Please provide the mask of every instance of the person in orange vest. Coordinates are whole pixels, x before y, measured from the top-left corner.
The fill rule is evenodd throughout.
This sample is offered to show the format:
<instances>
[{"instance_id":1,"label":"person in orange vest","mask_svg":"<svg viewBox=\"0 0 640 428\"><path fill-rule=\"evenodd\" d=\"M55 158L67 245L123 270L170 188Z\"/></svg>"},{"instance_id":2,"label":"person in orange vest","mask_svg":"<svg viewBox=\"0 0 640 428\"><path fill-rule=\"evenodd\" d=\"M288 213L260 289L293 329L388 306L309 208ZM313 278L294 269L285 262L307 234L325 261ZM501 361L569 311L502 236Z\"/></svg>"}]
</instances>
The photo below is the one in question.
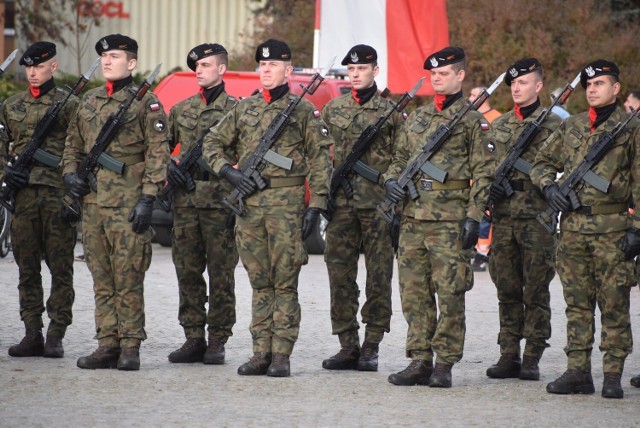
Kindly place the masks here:
<instances>
[{"instance_id":1,"label":"person in orange vest","mask_svg":"<svg viewBox=\"0 0 640 428\"><path fill-rule=\"evenodd\" d=\"M481 221L478 242L476 246L476 254L472 262L472 269L475 271L486 271L488 264L488 255L491 245L492 228L490 223L483 221ZM487 99L477 110L482 113L489 123L493 122L497 118L503 114L501 112L490 106L489 99ZM468 98L472 102L480 95L482 91L488 89L484 86L473 87Z\"/></svg>"}]
</instances>

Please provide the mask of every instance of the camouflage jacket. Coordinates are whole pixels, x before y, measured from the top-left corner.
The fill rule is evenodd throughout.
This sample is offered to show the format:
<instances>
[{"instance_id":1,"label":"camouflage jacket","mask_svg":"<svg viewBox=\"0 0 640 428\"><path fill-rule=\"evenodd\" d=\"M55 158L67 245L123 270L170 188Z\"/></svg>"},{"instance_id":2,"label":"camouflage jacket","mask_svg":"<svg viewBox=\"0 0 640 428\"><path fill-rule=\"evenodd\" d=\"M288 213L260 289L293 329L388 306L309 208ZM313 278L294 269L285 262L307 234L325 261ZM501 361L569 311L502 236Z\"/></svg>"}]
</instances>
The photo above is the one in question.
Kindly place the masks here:
<instances>
[{"instance_id":1,"label":"camouflage jacket","mask_svg":"<svg viewBox=\"0 0 640 428\"><path fill-rule=\"evenodd\" d=\"M556 174L562 172L568 176L582 161L589 150L606 131L611 131L616 124L624 119L626 113L619 106L605 122L599 125L595 132L590 131L589 113L585 112L566 119L560 126L547 140L539 152L531 172L532 182L542 189L556 181ZM604 157L592 170L602 178L610 181L611 187L606 195L582 181L575 189L582 205L589 206L625 204L632 200L636 207L640 206L640 155L640 120L634 119L617 138L613 146ZM572 212L561 214L561 229L581 233L604 233L624 230L631 226L640 228L640 217L636 215L632 217L624 210L618 213L589 215ZM562 183L562 176L558 181Z\"/></svg>"},{"instance_id":2,"label":"camouflage jacket","mask_svg":"<svg viewBox=\"0 0 640 428\"><path fill-rule=\"evenodd\" d=\"M13 142L13 152L18 155L24 150L35 130L36 126L47 110L53 106L55 102L63 100L67 93L63 89L53 88L44 95L36 99L27 91L19 93L8 98L2 105L0 112L0 121L4 127L0 135L0 181L3 177L10 142ZM78 98L72 95L60 112L51 130L40 147L53 155L61 157L63 153L67 131L67 127L73 116L78 106ZM36 163L31 169L29 176L29 184L45 185L57 188L63 188L62 173L61 168L52 168Z\"/></svg>"},{"instance_id":3,"label":"camouflage jacket","mask_svg":"<svg viewBox=\"0 0 640 428\"><path fill-rule=\"evenodd\" d=\"M491 127L481 113L472 110L468 112L452 131L452 135L430 160L435 166L449 173L446 182L473 180L473 186L459 190L427 190L432 179L428 175L420 172L413 178L420 197L414 201L407 197L404 202L403 214L420 220L443 221L457 221L469 217L478 221L482 219L484 209L488 199L488 191L492 176L495 159L495 145L492 141ZM458 100L442 112L438 112L433 104L418 108L409 117L397 142L396 152L389 168L383 180L397 179L408 164L420 154L422 148L439 125L448 123L467 101L463 98Z\"/></svg>"},{"instance_id":4,"label":"camouflage jacket","mask_svg":"<svg viewBox=\"0 0 640 428\"><path fill-rule=\"evenodd\" d=\"M544 108L540 105L531 115L523 120L519 119L513 110L506 113L492 123L496 144L496 168L503 162L509 150L515 143L527 125L535 120L542 112ZM499 217L526 218L534 218L541 212L548 208L543 196L537 187L532 188L526 188L522 191L515 191L511 197L498 203L495 208L494 215ZM560 118L551 112L542 124L538 132L526 151L520 157L533 165L537 153L544 142L553 131L558 127L561 122ZM510 181L524 182L527 187L533 186L528 175L514 169L514 173Z\"/></svg>"},{"instance_id":5,"label":"camouflage jacket","mask_svg":"<svg viewBox=\"0 0 640 428\"><path fill-rule=\"evenodd\" d=\"M394 106L377 92L371 99L361 106L354 100L352 94L348 93L332 100L323 109L322 115L329 128L334 141L334 167L340 165L350 153L354 145L367 126L372 125L382 116L386 114ZM394 113L384 124L377 137L368 150L360 159L365 164L381 173L385 173L391 161L395 145L395 138L403 122L402 114ZM374 183L353 172L349 178L354 194L352 200L347 201L343 191L339 190L336 197L338 206L352 205L361 209L374 209L379 201L384 198L385 194L383 183Z\"/></svg>"},{"instance_id":6,"label":"camouflage jacket","mask_svg":"<svg viewBox=\"0 0 640 428\"><path fill-rule=\"evenodd\" d=\"M267 162L261 172L262 177L268 179L279 177L306 177L309 183L310 197L309 206L326 209L329 184L332 170L329 147L333 143L326 125L311 102L303 98L292 114L282 134L271 148L274 152L294 160L291 172ZM228 163L227 154L230 148L238 159L240 167L255 150L264 132L279 112L285 109L294 95L288 94L270 104L266 102L261 93L242 100L205 136L203 156L214 172L218 173L223 166ZM249 196L244 203L250 206L259 206L303 204L305 196L305 185L283 187L266 188Z\"/></svg>"},{"instance_id":7,"label":"camouflage jacket","mask_svg":"<svg viewBox=\"0 0 640 428\"><path fill-rule=\"evenodd\" d=\"M155 196L164 183L169 156L169 135L166 115L155 94L148 92L141 101L134 101L124 117L120 128L115 138L109 145L106 152L126 165L122 175L103 167L99 168L96 174L97 182L97 192L92 192L82 200L87 203L96 203L102 207L133 207L142 194ZM111 114L115 114L119 107L131 94L129 89L134 85L130 84L108 97L104 86L86 92L82 98L79 108L70 125L63 157L63 174L76 171L79 164L94 145L101 129Z\"/></svg>"},{"instance_id":8,"label":"camouflage jacket","mask_svg":"<svg viewBox=\"0 0 640 428\"><path fill-rule=\"evenodd\" d=\"M236 99L223 92L208 106L199 93L188 98L173 106L169 116L169 122L172 136L171 151L180 143L180 160L195 146L205 130L211 127L236 105ZM195 191L188 193L183 189L178 189L174 194L174 206L179 207L218 208L226 208L221 200L233 190L232 186L226 181L204 171L200 167L196 167L192 172L196 186ZM226 158L230 163L236 163L232 153L229 149Z\"/></svg>"}]
</instances>

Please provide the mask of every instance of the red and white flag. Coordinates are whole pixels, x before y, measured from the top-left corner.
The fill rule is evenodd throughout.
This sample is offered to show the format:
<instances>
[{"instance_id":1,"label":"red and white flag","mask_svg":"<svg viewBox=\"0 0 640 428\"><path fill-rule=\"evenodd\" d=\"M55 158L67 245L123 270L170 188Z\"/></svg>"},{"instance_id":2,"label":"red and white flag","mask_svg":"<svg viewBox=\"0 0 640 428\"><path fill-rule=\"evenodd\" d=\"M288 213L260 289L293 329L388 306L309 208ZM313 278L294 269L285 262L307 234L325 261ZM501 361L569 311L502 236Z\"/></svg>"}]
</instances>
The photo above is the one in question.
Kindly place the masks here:
<instances>
[{"instance_id":1,"label":"red and white flag","mask_svg":"<svg viewBox=\"0 0 640 428\"><path fill-rule=\"evenodd\" d=\"M377 50L380 72L376 80L379 89L387 87L394 93L402 93L411 89L420 77L428 73L422 68L427 55L449 45L446 0L316 0L316 21L314 54L314 67L323 67L336 55L336 68L344 67L339 64L351 47L357 44L368 44ZM420 95L433 95L433 90L427 80L418 93Z\"/></svg>"}]
</instances>

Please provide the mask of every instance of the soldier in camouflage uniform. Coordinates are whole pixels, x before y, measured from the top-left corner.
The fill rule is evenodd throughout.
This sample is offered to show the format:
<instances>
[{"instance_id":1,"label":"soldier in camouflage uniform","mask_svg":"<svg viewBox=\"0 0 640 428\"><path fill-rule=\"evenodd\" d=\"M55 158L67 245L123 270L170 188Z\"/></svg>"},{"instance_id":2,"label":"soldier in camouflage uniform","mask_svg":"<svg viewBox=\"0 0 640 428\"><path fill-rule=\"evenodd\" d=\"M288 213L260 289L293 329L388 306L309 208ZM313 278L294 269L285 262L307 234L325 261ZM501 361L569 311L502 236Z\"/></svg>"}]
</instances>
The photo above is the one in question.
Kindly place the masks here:
<instances>
[{"instance_id":1,"label":"soldier in camouflage uniform","mask_svg":"<svg viewBox=\"0 0 640 428\"><path fill-rule=\"evenodd\" d=\"M240 167L255 150L264 132L274 119L292 101L287 80L292 71L290 50L286 43L272 39L258 46L255 58L259 65L260 80L263 88L260 93L243 100L206 135L203 156L213 170L247 195L245 216L237 216L236 243L240 257L247 272L253 289L251 330L254 356L237 370L240 375L265 375L281 377L290 375L289 358L298 335L301 316L297 290L299 271L308 259L302 240L316 227L321 209L326 209L331 166L329 147L332 143L328 130L319 113L308 100L302 99L292 114L282 134L270 149L294 161L290 171L267 162L260 173L270 185L258 192L255 181L232 167L228 159L228 149L236 154ZM310 195L309 208L304 211L305 177L309 181Z\"/></svg>"},{"instance_id":2,"label":"soldier in camouflage uniform","mask_svg":"<svg viewBox=\"0 0 640 428\"><path fill-rule=\"evenodd\" d=\"M235 313L234 272L238 259L233 231L226 223L231 212L221 201L233 188L226 180L221 180L209 170L200 166L190 175L181 171L172 160L166 177L174 187L172 253L178 279L180 303L178 318L185 332L186 340L182 347L169 355L169 361L176 363L203 362L207 364L224 364L226 344L236 320ZM171 144L173 149L179 143L182 156L189 152L197 143L203 133L235 106L236 100L225 92L223 78L228 62L228 53L222 45L205 43L192 48L187 58L187 64L195 73L201 91L172 107L169 119L173 138ZM207 301L207 283L202 275L206 267L208 274L208 314L205 308ZM227 160L231 163L236 163L232 153L228 153ZM208 347L204 334L205 325L208 330Z\"/></svg>"},{"instance_id":3,"label":"soldier in camouflage uniform","mask_svg":"<svg viewBox=\"0 0 640 428\"><path fill-rule=\"evenodd\" d=\"M555 274L555 253L556 241L536 219L536 215L548 208L541 193L531 182L530 177L523 172L515 171L509 182L516 193L507 199L503 188L494 183L490 189L491 199L496 202L493 211L493 239L489 262L489 271L496 286L499 303L500 332L498 338L501 356L498 362L487 370L487 376L494 378L517 378L531 380L539 380L538 363L551 335L551 317L549 285ZM526 58L515 62L506 72L505 83L510 87L515 106L513 110L506 113L492 123L496 144L497 166L502 162L525 128L543 112L538 95L543 87L543 69L536 58ZM561 122L555 114L550 114L542 124L540 129L521 158L533 164L537 152L545 140ZM520 358L520 340L526 339L522 362Z\"/></svg>"},{"instance_id":4,"label":"soldier in camouflage uniform","mask_svg":"<svg viewBox=\"0 0 640 428\"><path fill-rule=\"evenodd\" d=\"M473 275L470 262L478 236L479 225L488 196L495 148L490 140L491 127L478 111L471 110L452 131L452 135L430 160L433 166L449 173L445 183L437 182L424 172L414 177L419 196L415 201L405 197L406 190L398 184L397 179L406 166L416 157L438 126L449 122L467 101L462 95L462 83L465 77L466 61L464 50L456 47L448 47L429 56L423 65L431 73L431 83L436 93L434 104L419 108L410 115L399 137L392 163L384 176L388 199L395 202L404 202L398 254L399 280L403 313L408 324L406 355L413 360L406 369L389 377L390 382L397 385L427 384L432 387L451 387L451 367L462 358L465 332L465 293L473 287Z\"/></svg>"},{"instance_id":5,"label":"soldier in camouflage uniform","mask_svg":"<svg viewBox=\"0 0 640 428\"><path fill-rule=\"evenodd\" d=\"M101 129L107 120L132 93L134 83L131 75L137 64L137 42L126 36L115 34L100 38L95 47L100 56L103 74L107 81L106 86L90 90L83 97L76 115L71 122L63 159L65 184L70 195L83 198L83 242L86 260L94 282L96 334L98 348L91 355L78 358L77 367L89 369L117 367L122 370L138 370L140 365L139 350L141 341L145 339L143 281L151 260L151 215L156 195L163 184L169 159L167 118L157 98L148 91L141 101L134 101L124 117L119 131L107 149L108 154L126 165L122 174L104 167L99 168L95 174L95 181L90 188L76 173L78 165L94 145Z\"/></svg>"},{"instance_id":6,"label":"soldier in camouflage uniform","mask_svg":"<svg viewBox=\"0 0 640 428\"><path fill-rule=\"evenodd\" d=\"M387 224L375 209L377 203L384 198L384 188L379 182L372 182L357 173L348 178L353 191L353 199L347 199L341 190L332 202L336 207L327 229L325 259L329 275L331 296L331 317L333 333L338 335L341 347L337 354L323 361L324 369L376 371L378 366L378 348L385 332L390 332L391 304L391 284L394 254ZM374 78L379 72L376 50L366 45L357 45L349 50L341 64L346 66L352 87L351 92L329 102L324 108L322 113L334 139L334 164L339 166L343 162L366 127L373 124L393 107L390 102L379 95ZM401 116L395 113L385 124L370 148L360 160L379 172L386 172L393 153L395 135L401 125ZM365 293L366 301L362 308L362 320L366 324L364 341L361 350L358 332L359 326L357 319L359 290L356 282L360 249L363 245L367 273Z\"/></svg>"},{"instance_id":7,"label":"soldier in camouflage uniform","mask_svg":"<svg viewBox=\"0 0 640 428\"><path fill-rule=\"evenodd\" d=\"M60 198L65 194L60 166L50 166L36 162L30 170L21 170L5 165L10 141L14 143L13 150L18 156L24 150L39 121L54 104L63 100L67 93L55 85L53 75L57 68L55 44L48 42L36 42L29 47L19 61L24 66L30 86L29 90L16 94L5 101L0 112L0 120L3 128L0 134L0 179L17 192L11 228L11 239L14 256L19 270L19 282L18 286L21 318L25 325L26 334L20 343L9 348L9 355L17 357L40 356L60 358L64 353L62 342L68 325L72 323L72 307L74 300L73 277L73 263L76 229L61 218L60 209ZM70 96L40 148L57 157L62 155L68 124L78 105L78 97ZM45 306L50 319L45 342L41 331L43 327L42 314L45 310L41 272L41 262L43 258L51 273L51 291Z\"/></svg>"},{"instance_id":8,"label":"soldier in camouflage uniform","mask_svg":"<svg viewBox=\"0 0 640 428\"><path fill-rule=\"evenodd\" d=\"M630 306L630 289L635 283L633 257L640 253L640 218L629 214L627 208L630 200L637 207L640 203L640 150L639 120L634 119L616 139L614 145L591 170L603 179L610 181L610 188L606 194L583 182L575 188L581 205L577 210L571 210L571 205L555 181L558 171L568 175L582 162L589 150L603 135L624 119L625 111L618 105L617 98L620 88L618 67L613 63L605 60L597 60L587 65L581 72L581 84L586 90L590 111L569 117L547 140L537 155L531 174L532 182L542 190L550 206L562 213L556 265L562 284L566 303L568 368L561 377L547 385L547 392L558 394L582 393L590 394L595 392L591 371L591 355L594 339L595 326L594 317L596 305L600 308L602 327L600 349L604 351L603 362L604 378L602 396L609 398L623 398L623 392L620 381L626 357L633 350L629 310Z\"/></svg>"}]
</instances>

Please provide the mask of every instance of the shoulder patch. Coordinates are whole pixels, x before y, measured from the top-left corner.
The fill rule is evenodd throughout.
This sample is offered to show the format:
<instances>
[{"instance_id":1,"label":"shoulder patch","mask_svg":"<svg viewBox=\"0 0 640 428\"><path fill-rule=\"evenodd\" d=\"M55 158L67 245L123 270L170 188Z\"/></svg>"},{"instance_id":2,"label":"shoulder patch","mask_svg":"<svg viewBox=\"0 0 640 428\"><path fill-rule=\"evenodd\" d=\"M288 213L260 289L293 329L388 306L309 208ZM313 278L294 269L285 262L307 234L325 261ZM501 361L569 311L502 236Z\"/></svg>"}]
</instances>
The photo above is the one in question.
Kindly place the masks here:
<instances>
[{"instance_id":1,"label":"shoulder patch","mask_svg":"<svg viewBox=\"0 0 640 428\"><path fill-rule=\"evenodd\" d=\"M319 118L321 115L319 111L318 110L314 110L313 113L314 117Z\"/></svg>"},{"instance_id":2,"label":"shoulder patch","mask_svg":"<svg viewBox=\"0 0 640 428\"><path fill-rule=\"evenodd\" d=\"M330 134L328 128L326 126L322 125L320 128L320 131L323 138L325 138L329 137Z\"/></svg>"},{"instance_id":3,"label":"shoulder patch","mask_svg":"<svg viewBox=\"0 0 640 428\"><path fill-rule=\"evenodd\" d=\"M154 130L158 132L164 132L166 128L166 124L165 124L164 120L160 119L156 119L158 120L154 121L153 126Z\"/></svg>"},{"instance_id":4,"label":"shoulder patch","mask_svg":"<svg viewBox=\"0 0 640 428\"><path fill-rule=\"evenodd\" d=\"M408 119L408 115L406 111L402 111L402 119L406 121Z\"/></svg>"},{"instance_id":5,"label":"shoulder patch","mask_svg":"<svg viewBox=\"0 0 640 428\"><path fill-rule=\"evenodd\" d=\"M488 123L482 122L480 124L481 130L486 131L490 130L490 125Z\"/></svg>"},{"instance_id":6,"label":"shoulder patch","mask_svg":"<svg viewBox=\"0 0 640 428\"><path fill-rule=\"evenodd\" d=\"M491 141L489 141L486 146L487 151L490 153L496 152L495 151L496 147L494 143Z\"/></svg>"},{"instance_id":7,"label":"shoulder patch","mask_svg":"<svg viewBox=\"0 0 640 428\"><path fill-rule=\"evenodd\" d=\"M149 107L151 111L158 111L160 108L160 104L158 102L154 102L154 103L149 104Z\"/></svg>"}]
</instances>

